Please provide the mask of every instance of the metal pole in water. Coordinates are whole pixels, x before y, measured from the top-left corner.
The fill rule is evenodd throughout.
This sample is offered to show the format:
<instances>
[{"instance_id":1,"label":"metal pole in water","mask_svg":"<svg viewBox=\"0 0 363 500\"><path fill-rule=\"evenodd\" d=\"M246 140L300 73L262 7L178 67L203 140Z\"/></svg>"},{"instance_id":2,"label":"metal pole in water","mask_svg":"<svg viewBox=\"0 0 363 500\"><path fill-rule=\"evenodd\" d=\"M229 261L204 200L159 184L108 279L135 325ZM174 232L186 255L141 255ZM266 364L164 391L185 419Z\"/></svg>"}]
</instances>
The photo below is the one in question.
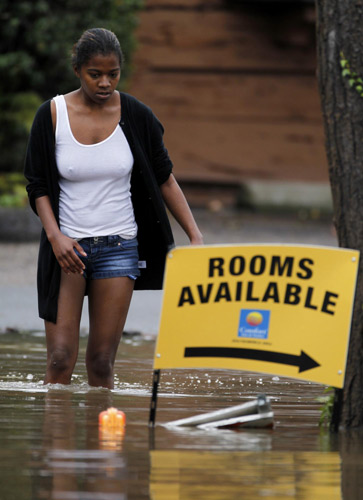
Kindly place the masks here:
<instances>
[{"instance_id":1,"label":"metal pole in water","mask_svg":"<svg viewBox=\"0 0 363 500\"><path fill-rule=\"evenodd\" d=\"M155 423L156 412L157 404L157 399L158 387L160 379L160 369L156 370L154 370L153 375L153 381L152 394L150 407L149 422L149 426L150 426L154 427Z\"/></svg>"}]
</instances>

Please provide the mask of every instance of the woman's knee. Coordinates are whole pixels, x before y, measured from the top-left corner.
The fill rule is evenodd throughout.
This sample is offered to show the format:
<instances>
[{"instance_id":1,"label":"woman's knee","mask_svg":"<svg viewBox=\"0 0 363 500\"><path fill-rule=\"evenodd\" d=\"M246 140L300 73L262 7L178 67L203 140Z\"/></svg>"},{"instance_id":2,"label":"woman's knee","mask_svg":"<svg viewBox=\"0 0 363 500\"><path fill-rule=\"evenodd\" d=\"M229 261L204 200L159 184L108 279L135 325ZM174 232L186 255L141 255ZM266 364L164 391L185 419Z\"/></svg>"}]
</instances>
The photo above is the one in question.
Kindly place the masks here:
<instances>
[{"instance_id":1,"label":"woman's knee","mask_svg":"<svg viewBox=\"0 0 363 500\"><path fill-rule=\"evenodd\" d=\"M107 353L100 352L88 357L87 362L87 367L88 373L93 375L100 379L106 379L113 375L113 358Z\"/></svg>"},{"instance_id":2,"label":"woman's knee","mask_svg":"<svg viewBox=\"0 0 363 500\"><path fill-rule=\"evenodd\" d=\"M75 364L76 356L74 352L67 347L56 347L49 352L49 367L51 371L59 373L72 372Z\"/></svg>"}]
</instances>

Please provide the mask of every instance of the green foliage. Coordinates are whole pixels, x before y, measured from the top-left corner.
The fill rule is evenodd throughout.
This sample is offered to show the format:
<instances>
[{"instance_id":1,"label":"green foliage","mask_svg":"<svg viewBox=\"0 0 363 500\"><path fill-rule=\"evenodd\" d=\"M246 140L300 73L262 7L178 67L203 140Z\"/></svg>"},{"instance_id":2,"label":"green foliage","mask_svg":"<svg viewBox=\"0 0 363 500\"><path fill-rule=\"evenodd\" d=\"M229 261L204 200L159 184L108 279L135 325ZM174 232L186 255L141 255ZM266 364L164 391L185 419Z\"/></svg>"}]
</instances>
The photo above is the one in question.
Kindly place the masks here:
<instances>
[{"instance_id":1,"label":"green foliage","mask_svg":"<svg viewBox=\"0 0 363 500\"><path fill-rule=\"evenodd\" d=\"M72 47L84 30L93 27L102 27L115 31L125 55L126 62L122 77L124 82L130 71L130 58L134 45L133 31L137 23L136 11L141 7L141 0L62 0L55 2L48 0L34 0L30 1L18 0L0 0L0 29L2 34L0 42L0 69L2 76L1 86L3 91L20 92L32 90L40 94L44 99L73 90L78 83L70 63L70 56Z\"/></svg>"},{"instance_id":2,"label":"green foliage","mask_svg":"<svg viewBox=\"0 0 363 500\"><path fill-rule=\"evenodd\" d=\"M135 45L133 32L137 24L137 13L142 5L142 0L60 0L56 2L49 0L0 0L0 69L1 73L0 88L0 172L21 171L29 128L35 112L41 101L77 88L78 81L73 72L70 59L72 47L84 30L94 27L102 27L112 30L118 37L125 56L125 65L122 72L120 86L124 85L131 72L131 55Z\"/></svg>"},{"instance_id":3,"label":"green foliage","mask_svg":"<svg viewBox=\"0 0 363 500\"><path fill-rule=\"evenodd\" d=\"M333 387L327 387L324 391L324 396L317 398L319 402L323 403L321 410L321 415L319 421L319 425L325 427L330 425L331 421L334 401L335 391Z\"/></svg>"},{"instance_id":4,"label":"green foliage","mask_svg":"<svg viewBox=\"0 0 363 500\"><path fill-rule=\"evenodd\" d=\"M354 88L362 98L363 96L363 80L356 72L352 71L349 62L345 57L343 52L341 52L340 55L340 63L342 70L342 76L348 78L348 82L351 88Z\"/></svg>"},{"instance_id":5,"label":"green foliage","mask_svg":"<svg viewBox=\"0 0 363 500\"><path fill-rule=\"evenodd\" d=\"M0 172L20 171L24 160L27 139L35 112L41 103L41 99L37 94L30 92L22 92L14 94L0 94L0 107L1 111L0 120L0 149L1 153L0 158Z\"/></svg>"},{"instance_id":6,"label":"green foliage","mask_svg":"<svg viewBox=\"0 0 363 500\"><path fill-rule=\"evenodd\" d=\"M23 175L19 173L14 172L9 174L0 174L0 206L11 207L24 207L27 203L27 196L25 188L26 181Z\"/></svg>"}]
</instances>

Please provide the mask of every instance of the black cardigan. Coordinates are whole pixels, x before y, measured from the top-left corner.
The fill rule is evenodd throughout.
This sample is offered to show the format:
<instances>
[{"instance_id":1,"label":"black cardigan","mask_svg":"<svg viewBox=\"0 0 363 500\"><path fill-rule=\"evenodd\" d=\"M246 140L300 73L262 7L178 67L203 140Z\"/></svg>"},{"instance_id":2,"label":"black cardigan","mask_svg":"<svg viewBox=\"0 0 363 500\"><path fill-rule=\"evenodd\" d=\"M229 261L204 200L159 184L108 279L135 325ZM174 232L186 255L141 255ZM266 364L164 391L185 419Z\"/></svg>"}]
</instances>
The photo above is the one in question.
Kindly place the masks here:
<instances>
[{"instance_id":1,"label":"black cardigan","mask_svg":"<svg viewBox=\"0 0 363 500\"><path fill-rule=\"evenodd\" d=\"M146 263L140 268L141 276L136 280L135 289L161 289L162 285L166 253L174 244L172 232L159 188L168 178L172 170L172 163L163 144L163 127L150 108L128 94L120 93L122 117L120 123L134 156L134 164L131 179L131 192L136 222L138 226L139 260ZM37 198L45 195L49 196L55 217L59 225L59 194L58 171L56 163L50 100L41 105L36 114L30 134L25 163L25 175L28 180L27 190L31 207L37 214L35 202ZM56 322L61 270L43 228L41 235L39 252L37 281L39 316L47 321Z\"/></svg>"}]
</instances>

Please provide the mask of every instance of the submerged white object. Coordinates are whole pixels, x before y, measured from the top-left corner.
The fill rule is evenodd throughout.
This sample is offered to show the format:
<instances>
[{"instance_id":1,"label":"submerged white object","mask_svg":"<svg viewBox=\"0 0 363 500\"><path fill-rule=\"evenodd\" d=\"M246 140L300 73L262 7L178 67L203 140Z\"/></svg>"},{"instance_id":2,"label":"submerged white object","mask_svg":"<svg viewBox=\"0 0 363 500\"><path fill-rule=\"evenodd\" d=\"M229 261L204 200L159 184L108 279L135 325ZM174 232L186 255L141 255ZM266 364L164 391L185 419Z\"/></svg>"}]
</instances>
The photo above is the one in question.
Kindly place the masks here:
<instances>
[{"instance_id":1,"label":"submerged white object","mask_svg":"<svg viewBox=\"0 0 363 500\"><path fill-rule=\"evenodd\" d=\"M165 425L169 426L186 427L191 426L206 429L214 428L247 427L272 427L274 414L272 412L269 398L264 395L260 395L255 400L235 406L182 419L170 422Z\"/></svg>"},{"instance_id":2,"label":"submerged white object","mask_svg":"<svg viewBox=\"0 0 363 500\"><path fill-rule=\"evenodd\" d=\"M267 412L269 413L259 414L246 415L233 418L215 421L204 424L196 426L200 429L227 428L269 428L273 427L273 412Z\"/></svg>"}]
</instances>

